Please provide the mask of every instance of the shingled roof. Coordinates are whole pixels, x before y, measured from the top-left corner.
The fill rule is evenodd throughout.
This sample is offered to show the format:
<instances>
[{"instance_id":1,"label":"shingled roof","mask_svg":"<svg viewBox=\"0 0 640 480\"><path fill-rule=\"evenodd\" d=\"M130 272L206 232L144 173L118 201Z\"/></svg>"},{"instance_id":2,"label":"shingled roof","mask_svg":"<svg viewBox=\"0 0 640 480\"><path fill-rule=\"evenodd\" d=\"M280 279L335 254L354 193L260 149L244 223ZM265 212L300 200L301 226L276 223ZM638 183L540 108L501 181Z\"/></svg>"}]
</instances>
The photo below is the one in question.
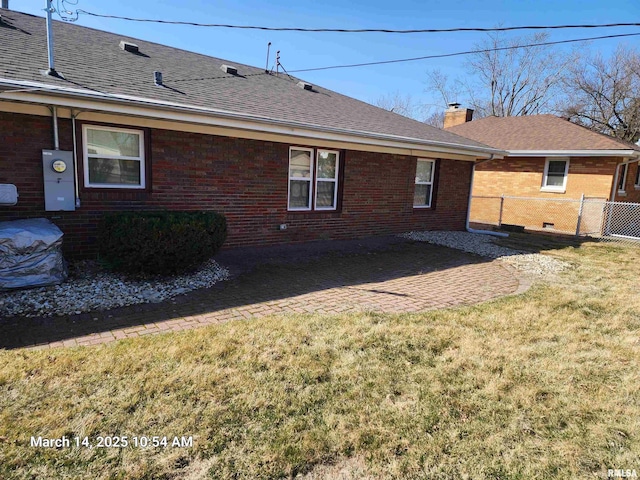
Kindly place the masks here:
<instances>
[{"instance_id":1,"label":"shingled roof","mask_svg":"<svg viewBox=\"0 0 640 480\"><path fill-rule=\"evenodd\" d=\"M540 115L509 117L498 117L492 116L468 122L450 128L446 130L497 148L509 151L564 151L613 150L633 150L640 151L640 147L631 143L616 139L590 130L553 115Z\"/></svg>"},{"instance_id":2,"label":"shingled roof","mask_svg":"<svg viewBox=\"0 0 640 480\"><path fill-rule=\"evenodd\" d=\"M262 120L301 125L311 129L333 129L356 135L375 134L402 141L413 140L447 144L472 150L495 151L480 143L399 115L317 86L310 91L298 86L299 79L283 74L268 74L262 69L141 40L58 21L53 22L56 69L65 79L60 79L41 74L47 67L46 23L44 18L8 10L0 10L2 21L0 25L0 85L15 82L29 82L110 95L125 95L173 105L178 104L252 116ZM123 50L119 45L123 39L140 47L138 54ZM164 87L154 85L154 71L162 71ZM220 70L223 63L237 68L237 75Z\"/></svg>"}]
</instances>

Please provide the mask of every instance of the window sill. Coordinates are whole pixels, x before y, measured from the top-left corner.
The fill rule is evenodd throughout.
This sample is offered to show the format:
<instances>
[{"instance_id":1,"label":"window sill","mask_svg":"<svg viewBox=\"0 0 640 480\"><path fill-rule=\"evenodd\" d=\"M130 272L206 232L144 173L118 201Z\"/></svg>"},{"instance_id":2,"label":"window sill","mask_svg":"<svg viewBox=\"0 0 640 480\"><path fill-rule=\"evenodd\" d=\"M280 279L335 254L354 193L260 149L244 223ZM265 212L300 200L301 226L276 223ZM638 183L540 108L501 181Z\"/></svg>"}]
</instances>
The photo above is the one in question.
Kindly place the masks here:
<instances>
[{"instance_id":1,"label":"window sill","mask_svg":"<svg viewBox=\"0 0 640 480\"><path fill-rule=\"evenodd\" d=\"M425 206L413 205L413 209L416 210L432 210L433 208L433 207L429 205L430 206Z\"/></svg>"},{"instance_id":2,"label":"window sill","mask_svg":"<svg viewBox=\"0 0 640 480\"><path fill-rule=\"evenodd\" d=\"M84 188L88 190L126 190L143 191L148 188L145 186L127 186L119 185L115 186L105 185L86 185L85 183Z\"/></svg>"},{"instance_id":3,"label":"window sill","mask_svg":"<svg viewBox=\"0 0 640 480\"><path fill-rule=\"evenodd\" d=\"M310 209L288 209L286 214L312 214L321 213L319 214L326 213L336 213L339 211L336 209L318 209L314 210Z\"/></svg>"},{"instance_id":4,"label":"window sill","mask_svg":"<svg viewBox=\"0 0 640 480\"><path fill-rule=\"evenodd\" d=\"M291 219L295 218L299 219L310 218L339 218L341 215L341 210L288 210L286 219Z\"/></svg>"},{"instance_id":5,"label":"window sill","mask_svg":"<svg viewBox=\"0 0 640 480\"><path fill-rule=\"evenodd\" d=\"M566 193L566 188L561 188L545 187L541 187L540 190L542 192L553 193L557 193L562 194Z\"/></svg>"},{"instance_id":6,"label":"window sill","mask_svg":"<svg viewBox=\"0 0 640 480\"><path fill-rule=\"evenodd\" d=\"M634 190L640 190L640 185L634 185Z\"/></svg>"},{"instance_id":7,"label":"window sill","mask_svg":"<svg viewBox=\"0 0 640 480\"><path fill-rule=\"evenodd\" d=\"M620 191L620 189L617 193L617 195L622 197L626 197L627 195L626 191Z\"/></svg>"}]
</instances>

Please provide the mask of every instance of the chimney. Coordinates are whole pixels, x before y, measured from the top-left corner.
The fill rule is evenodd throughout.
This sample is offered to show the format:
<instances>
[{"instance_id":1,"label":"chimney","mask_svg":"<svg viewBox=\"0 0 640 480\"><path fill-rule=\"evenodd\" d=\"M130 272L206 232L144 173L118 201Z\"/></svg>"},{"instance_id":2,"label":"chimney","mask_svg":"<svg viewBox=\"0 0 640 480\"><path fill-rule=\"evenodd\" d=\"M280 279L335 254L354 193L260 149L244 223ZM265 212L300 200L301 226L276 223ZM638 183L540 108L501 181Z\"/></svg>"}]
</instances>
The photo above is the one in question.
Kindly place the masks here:
<instances>
[{"instance_id":1,"label":"chimney","mask_svg":"<svg viewBox=\"0 0 640 480\"><path fill-rule=\"evenodd\" d=\"M468 122L472 120L474 110L466 108L461 109L459 103L450 103L449 108L445 111L444 122L444 129L448 128Z\"/></svg>"}]
</instances>

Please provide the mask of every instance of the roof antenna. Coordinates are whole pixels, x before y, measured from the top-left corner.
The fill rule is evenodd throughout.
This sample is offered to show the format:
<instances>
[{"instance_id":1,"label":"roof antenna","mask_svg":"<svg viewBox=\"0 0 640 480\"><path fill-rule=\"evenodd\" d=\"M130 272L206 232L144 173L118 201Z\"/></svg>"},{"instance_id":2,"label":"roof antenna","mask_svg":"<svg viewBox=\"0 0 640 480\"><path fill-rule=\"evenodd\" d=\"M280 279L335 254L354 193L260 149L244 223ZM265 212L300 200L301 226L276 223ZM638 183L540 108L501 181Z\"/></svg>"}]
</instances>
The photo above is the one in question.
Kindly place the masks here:
<instances>
[{"instance_id":1,"label":"roof antenna","mask_svg":"<svg viewBox=\"0 0 640 480\"><path fill-rule=\"evenodd\" d=\"M267 51L267 56L266 60L265 73L269 73L268 67L270 51L271 42L268 42Z\"/></svg>"},{"instance_id":2,"label":"roof antenna","mask_svg":"<svg viewBox=\"0 0 640 480\"><path fill-rule=\"evenodd\" d=\"M277 77L279 73L280 61L280 50L278 50L276 56L276 75Z\"/></svg>"}]
</instances>

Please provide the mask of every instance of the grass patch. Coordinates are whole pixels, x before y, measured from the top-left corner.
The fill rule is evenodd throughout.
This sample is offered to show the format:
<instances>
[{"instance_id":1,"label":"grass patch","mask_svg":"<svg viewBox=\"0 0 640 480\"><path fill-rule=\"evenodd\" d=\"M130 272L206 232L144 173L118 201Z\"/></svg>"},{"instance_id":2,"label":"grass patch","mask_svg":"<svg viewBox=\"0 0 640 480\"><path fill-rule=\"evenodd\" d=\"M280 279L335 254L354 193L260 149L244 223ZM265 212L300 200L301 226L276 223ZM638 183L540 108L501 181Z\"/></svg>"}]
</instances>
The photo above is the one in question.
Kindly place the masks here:
<instances>
[{"instance_id":1,"label":"grass patch","mask_svg":"<svg viewBox=\"0 0 640 480\"><path fill-rule=\"evenodd\" d=\"M552 284L537 284L525 294L475 306L408 315L353 314L338 316L289 316L226 324L180 333L134 339L92 348L0 352L0 478L80 478L113 479L230 478L238 479L314 478L414 478L533 479L605 477L607 468L640 469L640 302L637 279L640 249L587 243L579 247L563 246L548 252L576 266ZM30 436L46 437L89 437L93 443L99 435L193 436L192 448L30 448Z\"/></svg>"}]
</instances>

